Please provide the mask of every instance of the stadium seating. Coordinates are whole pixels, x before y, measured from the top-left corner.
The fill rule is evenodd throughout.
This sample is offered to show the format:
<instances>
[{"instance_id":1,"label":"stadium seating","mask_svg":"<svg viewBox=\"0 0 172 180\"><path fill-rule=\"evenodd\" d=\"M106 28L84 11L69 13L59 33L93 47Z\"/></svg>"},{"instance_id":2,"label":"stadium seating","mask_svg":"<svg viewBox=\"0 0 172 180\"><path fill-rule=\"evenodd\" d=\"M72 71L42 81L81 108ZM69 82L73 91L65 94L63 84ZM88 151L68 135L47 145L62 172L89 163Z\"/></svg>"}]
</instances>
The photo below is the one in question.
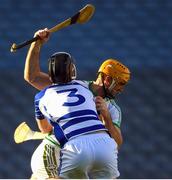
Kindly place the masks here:
<instances>
[{"instance_id":1,"label":"stadium seating","mask_svg":"<svg viewBox=\"0 0 172 180\"><path fill-rule=\"evenodd\" d=\"M69 1L57 0L32 0L28 1L24 0L1 0L0 9L0 19L1 23L0 30L0 69L1 85L0 112L1 116L0 121L0 178L26 179L31 176L30 160L32 153L40 141L29 141L22 144L15 144L13 137L14 130L20 122L25 121L35 130L37 127L34 118L34 112L33 101L36 90L25 82L23 78L23 70L28 47L18 50L15 54L10 53L10 48L13 42L19 43L32 37L35 31L41 28L47 27L49 28L74 14L78 10L88 3L92 3L96 7L96 11L91 21L83 25L74 25L53 34L48 42L43 48L41 54L41 66L44 71L47 71L47 60L50 55L56 51L66 51L71 53L75 58L78 69L78 77L81 79L91 80L96 78L96 73L100 64L106 59L111 58L116 58L129 67L132 73L131 80L123 92L116 99L122 110L123 115L121 128L124 138L124 143L119 151L119 160L120 178L145 179L151 179L172 178L171 154L172 150L171 139L172 112L171 114L172 101L171 97L172 89L172 70L171 50L172 48L172 35L171 31L172 27L172 1L168 0L145 1L103 0L80 1L73 0Z\"/></svg>"}]
</instances>

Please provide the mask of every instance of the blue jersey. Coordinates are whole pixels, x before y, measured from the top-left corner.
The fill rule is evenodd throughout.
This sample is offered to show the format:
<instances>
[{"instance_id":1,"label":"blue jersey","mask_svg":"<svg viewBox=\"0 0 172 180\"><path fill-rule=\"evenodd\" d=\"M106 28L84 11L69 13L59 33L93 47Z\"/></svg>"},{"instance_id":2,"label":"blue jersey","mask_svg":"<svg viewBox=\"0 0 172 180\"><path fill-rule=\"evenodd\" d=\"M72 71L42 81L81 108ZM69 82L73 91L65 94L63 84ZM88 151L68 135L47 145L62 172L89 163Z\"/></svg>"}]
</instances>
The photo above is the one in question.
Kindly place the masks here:
<instances>
[{"instance_id":1,"label":"blue jersey","mask_svg":"<svg viewBox=\"0 0 172 180\"><path fill-rule=\"evenodd\" d=\"M66 84L59 84L50 86L39 92L35 97L35 114L36 118L40 120L45 118L49 120L54 127L54 131L55 135L61 146L62 146L69 140L80 135L98 131L103 130L107 131L101 120L99 120L95 104L93 95L86 85L85 87L83 82L75 80L71 82Z\"/></svg>"}]
</instances>

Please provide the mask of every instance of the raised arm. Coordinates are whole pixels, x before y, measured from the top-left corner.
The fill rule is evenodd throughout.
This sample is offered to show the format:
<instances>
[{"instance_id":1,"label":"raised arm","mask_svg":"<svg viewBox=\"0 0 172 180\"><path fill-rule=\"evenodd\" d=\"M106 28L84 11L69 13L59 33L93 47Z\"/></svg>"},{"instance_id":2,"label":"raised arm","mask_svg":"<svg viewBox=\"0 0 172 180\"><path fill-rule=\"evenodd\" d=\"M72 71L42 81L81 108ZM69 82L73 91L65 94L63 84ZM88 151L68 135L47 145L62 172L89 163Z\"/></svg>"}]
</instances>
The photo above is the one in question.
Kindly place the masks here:
<instances>
[{"instance_id":1,"label":"raised arm","mask_svg":"<svg viewBox=\"0 0 172 180\"><path fill-rule=\"evenodd\" d=\"M39 90L41 90L47 86L51 84L51 82L49 78L48 74L45 73L41 71L40 66L40 53L42 45L49 40L50 34L47 28L45 28L45 29L37 31L34 36L39 36L40 38L40 40L36 40L38 41L32 43L28 51L25 63L24 72L24 79L34 87Z\"/></svg>"}]
</instances>

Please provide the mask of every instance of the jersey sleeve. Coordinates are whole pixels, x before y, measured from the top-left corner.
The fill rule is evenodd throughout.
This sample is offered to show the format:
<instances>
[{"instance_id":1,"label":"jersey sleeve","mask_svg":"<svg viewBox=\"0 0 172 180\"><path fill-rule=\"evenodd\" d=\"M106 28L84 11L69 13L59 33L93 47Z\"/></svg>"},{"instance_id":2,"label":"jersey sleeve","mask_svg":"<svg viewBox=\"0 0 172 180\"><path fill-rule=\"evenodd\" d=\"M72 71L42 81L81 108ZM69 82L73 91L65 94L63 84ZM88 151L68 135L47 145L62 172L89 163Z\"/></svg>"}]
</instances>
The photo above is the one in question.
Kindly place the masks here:
<instances>
[{"instance_id":1,"label":"jersey sleeve","mask_svg":"<svg viewBox=\"0 0 172 180\"><path fill-rule=\"evenodd\" d=\"M35 116L35 118L40 120L45 119L45 118L41 111L39 106L40 100L43 94L42 90L41 92L37 93L34 100Z\"/></svg>"},{"instance_id":2,"label":"jersey sleeve","mask_svg":"<svg viewBox=\"0 0 172 180\"><path fill-rule=\"evenodd\" d=\"M112 100L108 100L107 103L109 111L110 112L113 123L113 124L119 128L120 128L121 124L121 119L122 121L121 115L121 111L120 107L116 104L114 100L110 99Z\"/></svg>"},{"instance_id":3,"label":"jersey sleeve","mask_svg":"<svg viewBox=\"0 0 172 180\"><path fill-rule=\"evenodd\" d=\"M81 80L75 80L76 82L85 87L88 89L89 89L89 81Z\"/></svg>"}]
</instances>

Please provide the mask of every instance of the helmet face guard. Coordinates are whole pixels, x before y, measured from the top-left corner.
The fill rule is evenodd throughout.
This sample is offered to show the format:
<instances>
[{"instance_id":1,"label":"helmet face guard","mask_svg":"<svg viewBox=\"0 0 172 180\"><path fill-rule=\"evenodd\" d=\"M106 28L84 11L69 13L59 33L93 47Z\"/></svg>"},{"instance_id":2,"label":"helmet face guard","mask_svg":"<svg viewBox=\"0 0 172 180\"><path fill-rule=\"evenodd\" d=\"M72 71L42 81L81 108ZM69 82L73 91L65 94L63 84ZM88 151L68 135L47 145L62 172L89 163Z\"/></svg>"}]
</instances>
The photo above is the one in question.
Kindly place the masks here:
<instances>
[{"instance_id":1,"label":"helmet face guard","mask_svg":"<svg viewBox=\"0 0 172 180\"><path fill-rule=\"evenodd\" d=\"M51 78L53 83L65 83L69 82L74 79L76 78L76 68L74 62L74 60L71 55L65 52L58 52L54 54L49 58L49 75Z\"/></svg>"},{"instance_id":2,"label":"helmet face guard","mask_svg":"<svg viewBox=\"0 0 172 180\"><path fill-rule=\"evenodd\" d=\"M112 79L111 85L108 87L106 89L107 96L110 98L115 98L116 94L117 94L123 91L124 87L126 84L127 83L123 81L122 83L122 81L117 79L117 80Z\"/></svg>"}]
</instances>

